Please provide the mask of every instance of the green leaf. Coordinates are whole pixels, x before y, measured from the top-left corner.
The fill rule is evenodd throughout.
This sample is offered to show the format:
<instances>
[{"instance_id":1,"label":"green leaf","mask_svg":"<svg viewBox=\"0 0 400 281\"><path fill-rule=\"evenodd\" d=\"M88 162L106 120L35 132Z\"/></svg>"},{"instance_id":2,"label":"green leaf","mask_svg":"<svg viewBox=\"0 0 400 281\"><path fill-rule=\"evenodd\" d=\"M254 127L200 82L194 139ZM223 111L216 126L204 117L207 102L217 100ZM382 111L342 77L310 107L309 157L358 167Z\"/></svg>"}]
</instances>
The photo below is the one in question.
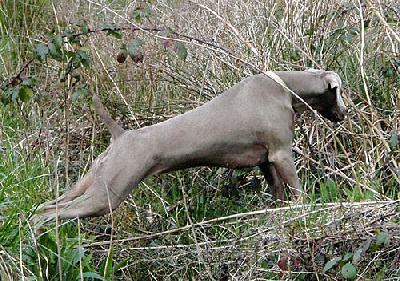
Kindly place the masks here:
<instances>
[{"instance_id":1,"label":"green leaf","mask_svg":"<svg viewBox=\"0 0 400 281\"><path fill-rule=\"evenodd\" d=\"M153 13L153 12L150 7L149 8L148 6L144 8L142 12L142 16L147 17L151 17Z\"/></svg>"},{"instance_id":2,"label":"green leaf","mask_svg":"<svg viewBox=\"0 0 400 281\"><path fill-rule=\"evenodd\" d=\"M352 200L354 200L356 202L360 202L361 198L361 193L362 195L361 189L359 187L355 187L353 190L352 195Z\"/></svg>"},{"instance_id":3,"label":"green leaf","mask_svg":"<svg viewBox=\"0 0 400 281\"><path fill-rule=\"evenodd\" d=\"M180 59L184 60L186 59L188 54L187 50L185 46L182 42L175 41L174 44L174 49L176 53Z\"/></svg>"},{"instance_id":4,"label":"green leaf","mask_svg":"<svg viewBox=\"0 0 400 281\"><path fill-rule=\"evenodd\" d=\"M131 14L131 18L132 18L138 23L140 23L141 19L141 13L139 9L137 9Z\"/></svg>"},{"instance_id":5,"label":"green leaf","mask_svg":"<svg viewBox=\"0 0 400 281\"><path fill-rule=\"evenodd\" d=\"M138 23L140 23L142 19L142 17L151 17L153 13L153 12L150 7L147 7L143 8L140 6L138 7L136 7L134 11L131 15L131 19L132 18Z\"/></svg>"},{"instance_id":6,"label":"green leaf","mask_svg":"<svg viewBox=\"0 0 400 281\"><path fill-rule=\"evenodd\" d=\"M329 194L327 188L325 184L321 184L320 187L321 198L322 202L325 202L329 201Z\"/></svg>"},{"instance_id":7,"label":"green leaf","mask_svg":"<svg viewBox=\"0 0 400 281\"><path fill-rule=\"evenodd\" d=\"M387 231L383 231L379 233L376 237L376 245L379 246L386 244L389 242L389 236Z\"/></svg>"},{"instance_id":8,"label":"green leaf","mask_svg":"<svg viewBox=\"0 0 400 281\"><path fill-rule=\"evenodd\" d=\"M78 49L85 52L89 52L90 51L90 47L88 46L83 46Z\"/></svg>"},{"instance_id":9,"label":"green leaf","mask_svg":"<svg viewBox=\"0 0 400 281\"><path fill-rule=\"evenodd\" d=\"M362 248L364 253L368 251L367 250L370 248L371 242L372 244L373 238L372 237L368 238L366 242L365 241Z\"/></svg>"},{"instance_id":10,"label":"green leaf","mask_svg":"<svg viewBox=\"0 0 400 281\"><path fill-rule=\"evenodd\" d=\"M143 41L138 39L133 39L127 44L127 48L132 47L140 46L143 45Z\"/></svg>"},{"instance_id":11,"label":"green leaf","mask_svg":"<svg viewBox=\"0 0 400 281\"><path fill-rule=\"evenodd\" d=\"M326 183L326 185L329 191L331 197L331 201L332 200L334 201L338 194L338 188L336 184L332 179L328 179Z\"/></svg>"},{"instance_id":12,"label":"green leaf","mask_svg":"<svg viewBox=\"0 0 400 281\"><path fill-rule=\"evenodd\" d=\"M11 102L11 98L13 90L13 88L2 88L3 92L4 91L2 95L1 100L4 105L9 104Z\"/></svg>"},{"instance_id":13,"label":"green leaf","mask_svg":"<svg viewBox=\"0 0 400 281\"><path fill-rule=\"evenodd\" d=\"M132 258L128 257L124 259L120 261L119 261L115 267L115 271L117 271L126 266L131 259Z\"/></svg>"},{"instance_id":14,"label":"green leaf","mask_svg":"<svg viewBox=\"0 0 400 281\"><path fill-rule=\"evenodd\" d=\"M360 249L357 249L354 253L352 261L353 264L357 264L361 259L361 257L364 252L363 248L358 248Z\"/></svg>"},{"instance_id":15,"label":"green leaf","mask_svg":"<svg viewBox=\"0 0 400 281\"><path fill-rule=\"evenodd\" d=\"M331 260L326 263L323 269L323 273L324 273L332 268L340 261L341 261L341 257L339 256L332 258Z\"/></svg>"},{"instance_id":16,"label":"green leaf","mask_svg":"<svg viewBox=\"0 0 400 281\"><path fill-rule=\"evenodd\" d=\"M394 149L395 148L396 148L399 143L399 136L393 132L391 135L391 136L389 140L389 146Z\"/></svg>"},{"instance_id":17,"label":"green leaf","mask_svg":"<svg viewBox=\"0 0 400 281\"><path fill-rule=\"evenodd\" d=\"M138 49L139 46L143 44L143 42L142 41L137 39L133 39L126 45L127 52L134 62L138 63L143 61L143 56L142 52Z\"/></svg>"},{"instance_id":18,"label":"green leaf","mask_svg":"<svg viewBox=\"0 0 400 281\"><path fill-rule=\"evenodd\" d=\"M56 61L61 61L63 57L63 55L60 48L56 48L58 47L53 43L49 43L48 47L49 49L49 53L53 59L58 60Z\"/></svg>"},{"instance_id":19,"label":"green leaf","mask_svg":"<svg viewBox=\"0 0 400 281\"><path fill-rule=\"evenodd\" d=\"M376 275L374 280L376 281L380 281L384 279L385 275L385 269L387 268L382 268Z\"/></svg>"},{"instance_id":20,"label":"green leaf","mask_svg":"<svg viewBox=\"0 0 400 281\"><path fill-rule=\"evenodd\" d=\"M19 95L19 93L21 89L21 87L17 87L12 89L12 93L11 98L12 102L15 102L17 99Z\"/></svg>"},{"instance_id":21,"label":"green leaf","mask_svg":"<svg viewBox=\"0 0 400 281\"><path fill-rule=\"evenodd\" d=\"M8 97L7 93L3 93L1 96L1 103L3 103L5 105L9 104L9 95Z\"/></svg>"},{"instance_id":22,"label":"green leaf","mask_svg":"<svg viewBox=\"0 0 400 281\"><path fill-rule=\"evenodd\" d=\"M101 25L99 28L100 31L109 30L115 30L115 26L111 24L106 23L106 24Z\"/></svg>"},{"instance_id":23,"label":"green leaf","mask_svg":"<svg viewBox=\"0 0 400 281\"><path fill-rule=\"evenodd\" d=\"M349 9L353 7L353 3L351 2L346 2L342 5L347 9Z\"/></svg>"},{"instance_id":24,"label":"green leaf","mask_svg":"<svg viewBox=\"0 0 400 281\"><path fill-rule=\"evenodd\" d=\"M49 51L50 55L54 56L53 55L57 54L57 49L55 44L53 43L49 43L48 46Z\"/></svg>"},{"instance_id":25,"label":"green leaf","mask_svg":"<svg viewBox=\"0 0 400 281\"><path fill-rule=\"evenodd\" d=\"M86 51L84 51L84 47L80 48L77 52L77 53L80 59L80 63L86 68L89 68L89 61L90 63L89 57Z\"/></svg>"},{"instance_id":26,"label":"green leaf","mask_svg":"<svg viewBox=\"0 0 400 281\"><path fill-rule=\"evenodd\" d=\"M80 22L79 19L75 19L77 18L71 20L73 21L71 22L73 27L76 27L79 23Z\"/></svg>"},{"instance_id":27,"label":"green leaf","mask_svg":"<svg viewBox=\"0 0 400 281\"><path fill-rule=\"evenodd\" d=\"M346 263L342 268L341 272L344 278L348 280L354 280L356 278L357 272L356 268L350 263Z\"/></svg>"},{"instance_id":28,"label":"green leaf","mask_svg":"<svg viewBox=\"0 0 400 281\"><path fill-rule=\"evenodd\" d=\"M111 35L118 39L121 39L122 37L122 35L118 32L114 30L108 30L107 35Z\"/></svg>"},{"instance_id":29,"label":"green leaf","mask_svg":"<svg viewBox=\"0 0 400 281\"><path fill-rule=\"evenodd\" d=\"M30 99L33 95L33 90L30 88L26 86L25 86L20 89L19 94L18 96L20 100L24 102Z\"/></svg>"},{"instance_id":30,"label":"green leaf","mask_svg":"<svg viewBox=\"0 0 400 281\"><path fill-rule=\"evenodd\" d=\"M352 258L353 257L353 253L346 253L343 258L344 263L345 262Z\"/></svg>"},{"instance_id":31,"label":"green leaf","mask_svg":"<svg viewBox=\"0 0 400 281\"><path fill-rule=\"evenodd\" d=\"M45 44L41 43L40 43L35 46L35 53L37 57L41 60L45 60L48 54L49 54L49 50L48 48Z\"/></svg>"},{"instance_id":32,"label":"green leaf","mask_svg":"<svg viewBox=\"0 0 400 281\"><path fill-rule=\"evenodd\" d=\"M118 39L121 39L122 37L122 35L118 32L116 31L116 27L114 25L108 24L104 24L98 29L101 31L107 31L107 35L111 35Z\"/></svg>"},{"instance_id":33,"label":"green leaf","mask_svg":"<svg viewBox=\"0 0 400 281\"><path fill-rule=\"evenodd\" d=\"M30 78L27 78L22 81L22 85L27 86L34 86L35 84L35 80Z\"/></svg>"},{"instance_id":34,"label":"green leaf","mask_svg":"<svg viewBox=\"0 0 400 281\"><path fill-rule=\"evenodd\" d=\"M111 249L109 252L107 257L103 262L100 268L100 273L108 279L107 277L111 277L113 266L113 262L114 254L113 247L111 247Z\"/></svg>"},{"instance_id":35,"label":"green leaf","mask_svg":"<svg viewBox=\"0 0 400 281\"><path fill-rule=\"evenodd\" d=\"M72 42L73 41L75 37L72 33L71 28L68 26L66 26L64 30L64 32L66 35L69 42Z\"/></svg>"},{"instance_id":36,"label":"green leaf","mask_svg":"<svg viewBox=\"0 0 400 281\"><path fill-rule=\"evenodd\" d=\"M84 83L82 83L77 85L75 90L71 98L72 102L75 102L78 98L82 96L86 96L88 95L88 91L86 87L87 85Z\"/></svg>"},{"instance_id":37,"label":"green leaf","mask_svg":"<svg viewBox=\"0 0 400 281\"><path fill-rule=\"evenodd\" d=\"M84 278L93 278L99 280L106 280L103 277L96 273L92 272L84 272L83 275ZM80 280L80 275L79 277L78 275L76 280Z\"/></svg>"},{"instance_id":38,"label":"green leaf","mask_svg":"<svg viewBox=\"0 0 400 281\"><path fill-rule=\"evenodd\" d=\"M126 46L126 49L128 53L128 54L132 56L132 55L137 54L138 50L138 46L142 45L142 43L141 41L137 39L135 39L131 40Z\"/></svg>"},{"instance_id":39,"label":"green leaf","mask_svg":"<svg viewBox=\"0 0 400 281\"><path fill-rule=\"evenodd\" d=\"M60 49L61 48L63 43L63 39L61 35L62 34L57 33L59 34L57 34L51 38L53 40L51 40L57 48L58 49Z\"/></svg>"},{"instance_id":40,"label":"green leaf","mask_svg":"<svg viewBox=\"0 0 400 281\"><path fill-rule=\"evenodd\" d=\"M86 35L89 33L88 27L87 26L86 21L83 21L81 25L82 32Z\"/></svg>"},{"instance_id":41,"label":"green leaf","mask_svg":"<svg viewBox=\"0 0 400 281\"><path fill-rule=\"evenodd\" d=\"M84 256L84 252L85 252L83 247L80 246L73 250L71 258L71 263L74 265L81 261Z\"/></svg>"}]
</instances>

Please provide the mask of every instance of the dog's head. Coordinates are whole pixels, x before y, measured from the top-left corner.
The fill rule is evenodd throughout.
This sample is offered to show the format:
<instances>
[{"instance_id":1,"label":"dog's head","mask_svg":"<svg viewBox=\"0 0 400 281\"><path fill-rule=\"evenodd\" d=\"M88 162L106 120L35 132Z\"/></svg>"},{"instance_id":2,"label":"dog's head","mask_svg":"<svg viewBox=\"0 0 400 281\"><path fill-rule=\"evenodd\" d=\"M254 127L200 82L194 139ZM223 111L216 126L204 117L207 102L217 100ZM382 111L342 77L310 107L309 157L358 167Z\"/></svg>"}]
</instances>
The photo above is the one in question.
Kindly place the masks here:
<instances>
[{"instance_id":1,"label":"dog's head","mask_svg":"<svg viewBox=\"0 0 400 281\"><path fill-rule=\"evenodd\" d=\"M316 98L319 100L315 104L315 109L324 117L331 121L336 122L342 121L345 117L347 113L347 108L344 103L341 95L342 85L340 77L334 72L326 71L308 70L317 73L323 81L324 92Z\"/></svg>"},{"instance_id":2,"label":"dog's head","mask_svg":"<svg viewBox=\"0 0 400 281\"><path fill-rule=\"evenodd\" d=\"M322 105L322 107L319 111L321 115L330 120L334 122L342 121L347 113L347 108L344 103L341 94L341 79L336 73L332 72L325 72L322 76L324 83L325 88L325 92L323 96L325 97L325 101Z\"/></svg>"}]
</instances>

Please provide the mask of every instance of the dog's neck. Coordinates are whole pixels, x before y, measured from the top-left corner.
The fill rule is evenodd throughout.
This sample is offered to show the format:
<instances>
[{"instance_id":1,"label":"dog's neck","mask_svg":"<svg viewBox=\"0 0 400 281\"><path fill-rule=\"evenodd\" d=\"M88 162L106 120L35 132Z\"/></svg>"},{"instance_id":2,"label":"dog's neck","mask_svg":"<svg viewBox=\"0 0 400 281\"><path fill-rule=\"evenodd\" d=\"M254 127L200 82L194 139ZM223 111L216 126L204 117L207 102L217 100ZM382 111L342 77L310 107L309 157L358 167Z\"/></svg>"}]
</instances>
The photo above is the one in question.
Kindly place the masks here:
<instances>
[{"instance_id":1,"label":"dog's neck","mask_svg":"<svg viewBox=\"0 0 400 281\"><path fill-rule=\"evenodd\" d=\"M318 78L319 75L317 73L305 71L278 71L274 73L284 82L287 87L302 99L310 106L314 108L319 106L318 96L322 96L325 90L325 86L323 80ZM296 97L292 95L292 106L295 112L301 112L309 109L309 107ZM312 83L309 82L312 81Z\"/></svg>"}]
</instances>

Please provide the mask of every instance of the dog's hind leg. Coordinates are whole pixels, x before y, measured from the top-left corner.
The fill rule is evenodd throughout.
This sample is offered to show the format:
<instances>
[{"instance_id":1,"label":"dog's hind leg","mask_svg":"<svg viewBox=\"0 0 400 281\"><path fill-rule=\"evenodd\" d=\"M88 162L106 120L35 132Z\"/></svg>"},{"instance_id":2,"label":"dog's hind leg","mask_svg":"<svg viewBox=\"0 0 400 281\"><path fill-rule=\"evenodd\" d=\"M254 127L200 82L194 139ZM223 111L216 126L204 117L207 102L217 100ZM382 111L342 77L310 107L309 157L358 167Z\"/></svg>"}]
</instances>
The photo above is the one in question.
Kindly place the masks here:
<instances>
[{"instance_id":1,"label":"dog's hind leg","mask_svg":"<svg viewBox=\"0 0 400 281\"><path fill-rule=\"evenodd\" d=\"M70 205L77 198L84 194L88 188L92 185L94 175L96 168L103 160L107 155L108 149L100 155L99 155L85 176L78 181L73 187L68 190L62 195L54 200L47 202L41 207L44 211L48 209L54 209L56 204L60 207ZM93 95L92 100L96 111L100 118L105 124L108 129L112 135L112 139L114 140L124 133L124 129L116 122L113 120L108 112L105 108L100 99L97 95Z\"/></svg>"},{"instance_id":2,"label":"dog's hind leg","mask_svg":"<svg viewBox=\"0 0 400 281\"><path fill-rule=\"evenodd\" d=\"M93 172L91 168L73 187L69 189L63 194L57 198L51 201L49 201L42 205L43 206L39 207L43 209L52 208L53 205L63 203L69 202L73 200L81 195L85 193L85 192L89 187L92 183L93 179Z\"/></svg>"},{"instance_id":3,"label":"dog's hind leg","mask_svg":"<svg viewBox=\"0 0 400 281\"><path fill-rule=\"evenodd\" d=\"M48 217L50 215L63 219L78 217L99 216L103 215L117 208L126 198L134 187L138 185L144 178L157 172L159 167L158 162L158 158L153 148L154 144L147 133L136 131L127 131L114 141L110 146L94 163L91 169L91 174L87 180L83 179L84 186L78 187L72 194L67 191L68 200L62 200L46 207L44 211ZM76 198L72 198L80 193Z\"/></svg>"},{"instance_id":4,"label":"dog's hind leg","mask_svg":"<svg viewBox=\"0 0 400 281\"><path fill-rule=\"evenodd\" d=\"M57 198L51 201L46 202L38 208L45 210L54 208L55 204L67 203L71 201L85 193L86 191L92 184L95 171L99 163L103 161L103 160L107 155L108 149L98 156L87 173L80 179L78 181L74 186L69 189L63 194Z\"/></svg>"},{"instance_id":5,"label":"dog's hind leg","mask_svg":"<svg viewBox=\"0 0 400 281\"><path fill-rule=\"evenodd\" d=\"M42 207L39 216L56 218L61 219L68 219L77 217L82 218L90 216L100 216L109 213L118 207L123 200L127 197L131 190L135 187L147 176L148 172L142 168L130 170L133 176L128 176L122 171L115 170L115 173L109 173L109 164L108 167L96 169L93 173L90 184L81 195L76 196L78 193L71 195L70 191L67 191L67 195L57 201L55 201Z\"/></svg>"},{"instance_id":6,"label":"dog's hind leg","mask_svg":"<svg viewBox=\"0 0 400 281\"><path fill-rule=\"evenodd\" d=\"M92 185L93 179L94 170L98 163L102 161L107 155L107 150L100 155L99 155L85 176L78 181L73 187L68 190L62 195L54 200L45 203L40 209L53 209L55 204L59 204L64 203L68 204L76 198L80 196L85 193L88 188ZM112 139L114 140L124 133L124 129L116 122L113 120L108 112L105 108L100 99L97 95L93 95L92 100L96 111L100 118L105 124L108 129L112 135Z\"/></svg>"}]
</instances>

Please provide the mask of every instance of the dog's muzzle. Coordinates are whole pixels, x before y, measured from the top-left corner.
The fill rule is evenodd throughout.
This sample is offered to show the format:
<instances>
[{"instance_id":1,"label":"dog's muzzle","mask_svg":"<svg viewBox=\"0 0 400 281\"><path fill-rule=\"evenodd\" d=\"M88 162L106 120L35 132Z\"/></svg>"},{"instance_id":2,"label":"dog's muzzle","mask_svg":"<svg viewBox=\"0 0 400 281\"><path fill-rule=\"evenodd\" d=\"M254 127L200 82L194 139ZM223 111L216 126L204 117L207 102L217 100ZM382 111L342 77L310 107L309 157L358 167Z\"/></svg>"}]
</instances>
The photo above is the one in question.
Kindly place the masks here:
<instances>
[{"instance_id":1,"label":"dog's muzzle","mask_svg":"<svg viewBox=\"0 0 400 281\"><path fill-rule=\"evenodd\" d=\"M338 122L343 121L348 111L346 107L337 107L332 110L326 111L322 111L320 112L322 116L333 122Z\"/></svg>"}]
</instances>

